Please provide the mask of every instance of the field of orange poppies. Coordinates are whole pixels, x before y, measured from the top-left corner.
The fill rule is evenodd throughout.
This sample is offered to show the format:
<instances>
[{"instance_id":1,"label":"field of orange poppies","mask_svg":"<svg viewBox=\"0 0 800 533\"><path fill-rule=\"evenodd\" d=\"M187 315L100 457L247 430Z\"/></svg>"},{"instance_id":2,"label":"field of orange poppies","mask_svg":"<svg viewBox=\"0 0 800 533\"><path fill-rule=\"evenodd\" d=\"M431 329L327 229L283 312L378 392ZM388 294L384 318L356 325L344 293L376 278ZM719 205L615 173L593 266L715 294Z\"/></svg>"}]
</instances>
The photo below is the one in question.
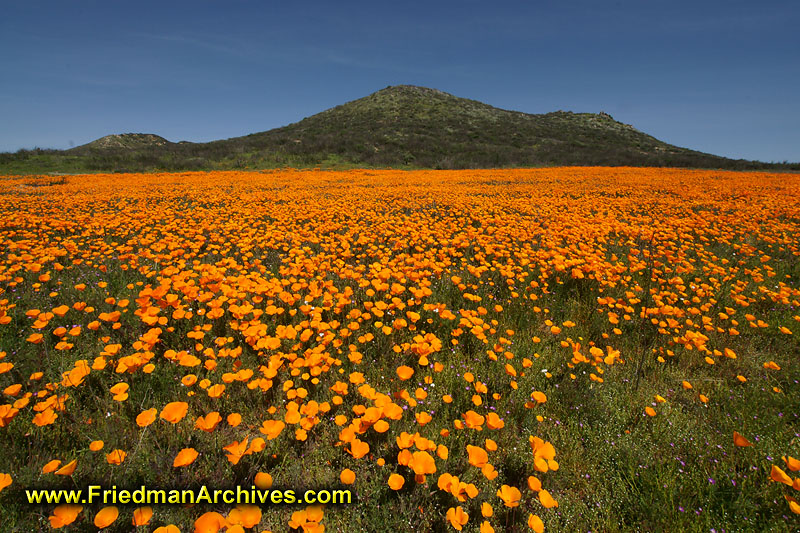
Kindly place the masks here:
<instances>
[{"instance_id":1,"label":"field of orange poppies","mask_svg":"<svg viewBox=\"0 0 800 533\"><path fill-rule=\"evenodd\" d=\"M276 531L798 531L800 522L800 358L800 175L627 168L555 168L534 170L229 172L0 178L0 507L5 531ZM24 491L45 488L83 489L91 485L126 488L242 487L352 490L353 502L347 505L135 505L27 504Z\"/></svg>"}]
</instances>

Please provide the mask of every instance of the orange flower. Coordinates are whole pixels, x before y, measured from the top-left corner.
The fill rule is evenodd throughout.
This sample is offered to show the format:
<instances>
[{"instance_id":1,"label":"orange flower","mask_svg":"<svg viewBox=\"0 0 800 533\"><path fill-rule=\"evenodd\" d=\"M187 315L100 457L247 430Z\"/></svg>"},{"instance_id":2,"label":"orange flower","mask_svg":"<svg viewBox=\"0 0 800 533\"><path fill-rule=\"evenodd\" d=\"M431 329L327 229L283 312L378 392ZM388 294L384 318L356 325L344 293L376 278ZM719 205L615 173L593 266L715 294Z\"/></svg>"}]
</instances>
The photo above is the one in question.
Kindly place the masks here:
<instances>
[{"instance_id":1,"label":"orange flower","mask_svg":"<svg viewBox=\"0 0 800 533\"><path fill-rule=\"evenodd\" d=\"M486 416L486 424L489 429L502 429L504 426L504 422L496 413L492 412Z\"/></svg>"},{"instance_id":2,"label":"orange flower","mask_svg":"<svg viewBox=\"0 0 800 533\"><path fill-rule=\"evenodd\" d=\"M350 442L350 448L346 451L349 453L355 458L358 459L369 453L370 447L368 443L359 440L356 438Z\"/></svg>"},{"instance_id":3,"label":"orange flower","mask_svg":"<svg viewBox=\"0 0 800 533\"><path fill-rule=\"evenodd\" d=\"M540 517L531 513L528 518L527 523L528 527L536 533L544 533L544 525Z\"/></svg>"},{"instance_id":4,"label":"orange flower","mask_svg":"<svg viewBox=\"0 0 800 533\"><path fill-rule=\"evenodd\" d=\"M95 516L94 521L94 525L99 528L102 529L109 526L118 518L119 512L118 508L114 506L109 506L101 509Z\"/></svg>"},{"instance_id":5,"label":"orange flower","mask_svg":"<svg viewBox=\"0 0 800 533\"><path fill-rule=\"evenodd\" d=\"M58 417L58 416L52 408L48 408L42 412L36 414L33 418L33 423L38 426L44 426L52 424Z\"/></svg>"},{"instance_id":6,"label":"orange flower","mask_svg":"<svg viewBox=\"0 0 800 533\"><path fill-rule=\"evenodd\" d=\"M254 481L254 485L261 490L266 490L270 488L273 484L273 480L272 476L268 473L260 472L255 475Z\"/></svg>"},{"instance_id":7,"label":"orange flower","mask_svg":"<svg viewBox=\"0 0 800 533\"><path fill-rule=\"evenodd\" d=\"M497 495L503 500L505 506L511 508L519 506L520 501L521 497L521 492L515 487L506 485L502 485L500 489L497 491Z\"/></svg>"},{"instance_id":8,"label":"orange flower","mask_svg":"<svg viewBox=\"0 0 800 533\"><path fill-rule=\"evenodd\" d=\"M176 468L186 466L194 462L199 455L197 451L193 448L184 448L178 453L173 462L173 467Z\"/></svg>"},{"instance_id":9,"label":"orange flower","mask_svg":"<svg viewBox=\"0 0 800 533\"><path fill-rule=\"evenodd\" d=\"M0 493L5 488L11 485L13 481L10 475L11 474L4 473L0 473Z\"/></svg>"},{"instance_id":10,"label":"orange flower","mask_svg":"<svg viewBox=\"0 0 800 533\"><path fill-rule=\"evenodd\" d=\"M265 420L260 428L260 432L266 435L269 440L272 440L278 437L278 436L282 431L285 427L285 422L278 420Z\"/></svg>"},{"instance_id":11,"label":"orange flower","mask_svg":"<svg viewBox=\"0 0 800 533\"><path fill-rule=\"evenodd\" d=\"M153 511L152 507L142 507L134 510L133 515L132 521L132 525L137 526L141 526L148 525L153 515Z\"/></svg>"},{"instance_id":12,"label":"orange flower","mask_svg":"<svg viewBox=\"0 0 800 533\"><path fill-rule=\"evenodd\" d=\"M348 469L344 469L340 474L340 481L343 483L348 485L353 484L356 478L355 474L352 470Z\"/></svg>"},{"instance_id":13,"label":"orange flower","mask_svg":"<svg viewBox=\"0 0 800 533\"><path fill-rule=\"evenodd\" d=\"M223 450L227 452L227 458L231 464L236 465L245 454L247 450L247 446L249 442L249 438L245 438L244 440L240 441L234 441L230 444L223 447Z\"/></svg>"},{"instance_id":14,"label":"orange flower","mask_svg":"<svg viewBox=\"0 0 800 533\"><path fill-rule=\"evenodd\" d=\"M454 529L461 531L464 525L468 522L469 515L459 506L455 508L449 508L446 514L446 518Z\"/></svg>"},{"instance_id":15,"label":"orange flower","mask_svg":"<svg viewBox=\"0 0 800 533\"><path fill-rule=\"evenodd\" d=\"M119 383L111 387L110 391L113 396L113 400L120 402L128 399L128 393L129 385L126 383Z\"/></svg>"},{"instance_id":16,"label":"orange flower","mask_svg":"<svg viewBox=\"0 0 800 533\"><path fill-rule=\"evenodd\" d=\"M77 464L77 460L73 460L65 465L54 472L57 475L71 476L74 472Z\"/></svg>"},{"instance_id":17,"label":"orange flower","mask_svg":"<svg viewBox=\"0 0 800 533\"><path fill-rule=\"evenodd\" d=\"M219 412L214 411L209 413L204 417L200 416L196 419L195 428L199 429L206 432L212 432L216 427L222 420L222 418Z\"/></svg>"},{"instance_id":18,"label":"orange flower","mask_svg":"<svg viewBox=\"0 0 800 533\"><path fill-rule=\"evenodd\" d=\"M398 367L396 371L398 376L401 380L407 380L411 378L414 374L414 370L410 367L404 365L399 367Z\"/></svg>"},{"instance_id":19,"label":"orange flower","mask_svg":"<svg viewBox=\"0 0 800 533\"><path fill-rule=\"evenodd\" d=\"M403 486L405 481L401 475L395 473L390 476L388 480L388 484L391 489L396 491L400 490Z\"/></svg>"},{"instance_id":20,"label":"orange flower","mask_svg":"<svg viewBox=\"0 0 800 533\"><path fill-rule=\"evenodd\" d=\"M424 451L413 452L411 460L408 466L418 475L432 474L436 472L435 460L430 454Z\"/></svg>"},{"instance_id":21,"label":"orange flower","mask_svg":"<svg viewBox=\"0 0 800 533\"><path fill-rule=\"evenodd\" d=\"M158 412L156 408L151 408L140 413L136 418L136 422L139 427L146 427L150 425L156 418Z\"/></svg>"},{"instance_id":22,"label":"orange flower","mask_svg":"<svg viewBox=\"0 0 800 533\"><path fill-rule=\"evenodd\" d=\"M74 522L79 514L82 510L82 506L70 504L58 505L53 511L53 513L49 518L49 520L52 528L57 529L68 525Z\"/></svg>"},{"instance_id":23,"label":"orange flower","mask_svg":"<svg viewBox=\"0 0 800 533\"><path fill-rule=\"evenodd\" d=\"M558 502L554 499L552 497L547 490L542 489L539 493L539 499L541 504L546 508L558 507Z\"/></svg>"},{"instance_id":24,"label":"orange flower","mask_svg":"<svg viewBox=\"0 0 800 533\"><path fill-rule=\"evenodd\" d=\"M547 399L546 395L542 392L538 391L534 391L531 395L531 398L538 404L546 403Z\"/></svg>"},{"instance_id":25,"label":"orange flower","mask_svg":"<svg viewBox=\"0 0 800 533\"><path fill-rule=\"evenodd\" d=\"M538 437L531 436L529 439L534 455L534 467L537 471L545 473L549 470L558 470L558 464L554 461L555 455L555 450L551 443L544 441Z\"/></svg>"},{"instance_id":26,"label":"orange flower","mask_svg":"<svg viewBox=\"0 0 800 533\"><path fill-rule=\"evenodd\" d=\"M261 509L256 505L241 504L230 511L227 517L228 526L239 525L245 528L251 528L257 525L261 521L262 515ZM227 531L231 531L230 527Z\"/></svg>"},{"instance_id":27,"label":"orange flower","mask_svg":"<svg viewBox=\"0 0 800 533\"><path fill-rule=\"evenodd\" d=\"M194 533L217 533L223 528L227 527L227 522L223 516L216 512L209 511L197 518L194 524Z\"/></svg>"},{"instance_id":28,"label":"orange flower","mask_svg":"<svg viewBox=\"0 0 800 533\"><path fill-rule=\"evenodd\" d=\"M464 413L465 422L468 428L473 429L480 429L484 422L486 418L471 410Z\"/></svg>"},{"instance_id":29,"label":"orange flower","mask_svg":"<svg viewBox=\"0 0 800 533\"><path fill-rule=\"evenodd\" d=\"M50 460L42 469L42 473L49 473L53 472L58 468L62 461L58 460Z\"/></svg>"},{"instance_id":30,"label":"orange flower","mask_svg":"<svg viewBox=\"0 0 800 533\"><path fill-rule=\"evenodd\" d=\"M751 442L737 432L735 430L733 433L733 440L735 445L739 447L745 447L754 446Z\"/></svg>"},{"instance_id":31,"label":"orange flower","mask_svg":"<svg viewBox=\"0 0 800 533\"><path fill-rule=\"evenodd\" d=\"M487 462L481 469L484 476L490 481L495 479L499 474L494 467L494 466Z\"/></svg>"},{"instance_id":32,"label":"orange flower","mask_svg":"<svg viewBox=\"0 0 800 533\"><path fill-rule=\"evenodd\" d=\"M467 445L468 459L469 463L474 466L480 468L484 467L488 462L488 455L486 451L482 448L470 445Z\"/></svg>"},{"instance_id":33,"label":"orange flower","mask_svg":"<svg viewBox=\"0 0 800 533\"><path fill-rule=\"evenodd\" d=\"M777 482L785 484L789 486L793 486L793 481L783 470L776 466L772 464L770 475L771 479Z\"/></svg>"},{"instance_id":34,"label":"orange flower","mask_svg":"<svg viewBox=\"0 0 800 533\"><path fill-rule=\"evenodd\" d=\"M124 450L116 449L106 455L106 459L107 463L114 465L120 465L126 459L127 454Z\"/></svg>"},{"instance_id":35,"label":"orange flower","mask_svg":"<svg viewBox=\"0 0 800 533\"><path fill-rule=\"evenodd\" d=\"M208 388L206 391L209 397L213 398L217 398L221 396L224 392L226 388L224 384L217 384Z\"/></svg>"},{"instance_id":36,"label":"orange flower","mask_svg":"<svg viewBox=\"0 0 800 533\"><path fill-rule=\"evenodd\" d=\"M92 451L98 451L102 449L104 445L104 442L100 440L95 440L90 443L89 448Z\"/></svg>"},{"instance_id":37,"label":"orange flower","mask_svg":"<svg viewBox=\"0 0 800 533\"><path fill-rule=\"evenodd\" d=\"M160 414L160 418L172 423L175 424L181 421L186 415L188 411L188 403L184 402L171 402L163 408Z\"/></svg>"}]
</instances>

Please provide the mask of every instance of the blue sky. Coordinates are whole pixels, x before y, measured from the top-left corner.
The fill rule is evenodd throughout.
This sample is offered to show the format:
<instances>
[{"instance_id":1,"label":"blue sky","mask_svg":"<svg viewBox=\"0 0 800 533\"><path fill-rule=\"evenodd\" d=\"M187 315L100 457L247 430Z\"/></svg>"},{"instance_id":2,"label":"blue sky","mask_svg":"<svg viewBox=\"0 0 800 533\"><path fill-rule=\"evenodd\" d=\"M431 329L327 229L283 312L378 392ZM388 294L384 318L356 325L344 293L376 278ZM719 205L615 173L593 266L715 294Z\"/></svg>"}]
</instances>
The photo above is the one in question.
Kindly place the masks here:
<instances>
[{"instance_id":1,"label":"blue sky","mask_svg":"<svg viewBox=\"0 0 800 533\"><path fill-rule=\"evenodd\" d=\"M669 143L730 157L773 161L800 160L800 1L568 1L474 1L334 2L220 1L79 1L71 2L10 2L4 6L0 27L0 152L37 147L69 148L111 133L156 133L170 140L208 141L277 128L391 85L410 84L431 87L503 108L538 114L551 111L608 112L615 118Z\"/></svg>"}]
</instances>

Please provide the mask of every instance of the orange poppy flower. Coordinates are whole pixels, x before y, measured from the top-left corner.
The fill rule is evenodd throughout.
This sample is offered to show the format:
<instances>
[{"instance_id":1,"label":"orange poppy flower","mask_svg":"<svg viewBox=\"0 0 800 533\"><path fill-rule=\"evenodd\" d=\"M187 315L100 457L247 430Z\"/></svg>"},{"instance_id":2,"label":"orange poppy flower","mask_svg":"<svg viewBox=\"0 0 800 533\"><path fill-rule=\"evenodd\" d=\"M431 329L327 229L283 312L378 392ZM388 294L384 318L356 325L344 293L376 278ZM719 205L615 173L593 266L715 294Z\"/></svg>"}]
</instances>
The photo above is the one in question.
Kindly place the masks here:
<instances>
[{"instance_id":1,"label":"orange poppy flower","mask_svg":"<svg viewBox=\"0 0 800 533\"><path fill-rule=\"evenodd\" d=\"M412 454L412 458L408 466L414 470L415 474L420 475L432 474L436 472L436 467L434 458L427 452L423 451L417 451Z\"/></svg>"},{"instance_id":2,"label":"orange poppy flower","mask_svg":"<svg viewBox=\"0 0 800 533\"><path fill-rule=\"evenodd\" d=\"M159 527L154 530L153 533L180 533L180 531L178 527L172 524L167 524L169 525Z\"/></svg>"},{"instance_id":3,"label":"orange poppy flower","mask_svg":"<svg viewBox=\"0 0 800 533\"><path fill-rule=\"evenodd\" d=\"M49 408L37 414L33 417L33 423L40 427L52 424L59 417L52 408Z\"/></svg>"},{"instance_id":4,"label":"orange poppy flower","mask_svg":"<svg viewBox=\"0 0 800 533\"><path fill-rule=\"evenodd\" d=\"M541 504L546 508L558 507L558 502L554 499L552 497L547 490L541 489L538 494L539 498Z\"/></svg>"},{"instance_id":5,"label":"orange poppy flower","mask_svg":"<svg viewBox=\"0 0 800 533\"><path fill-rule=\"evenodd\" d=\"M101 529L105 528L112 524L118 518L119 512L118 508L114 506L103 507L95 516L94 521L95 526Z\"/></svg>"},{"instance_id":6,"label":"orange poppy flower","mask_svg":"<svg viewBox=\"0 0 800 533\"><path fill-rule=\"evenodd\" d=\"M776 466L772 464L770 475L771 479L777 482L785 484L789 486L793 486L793 481L783 470Z\"/></svg>"},{"instance_id":7,"label":"orange poppy flower","mask_svg":"<svg viewBox=\"0 0 800 533\"><path fill-rule=\"evenodd\" d=\"M482 474L490 481L495 479L499 474L491 463L486 463L481 469Z\"/></svg>"},{"instance_id":8,"label":"orange poppy flower","mask_svg":"<svg viewBox=\"0 0 800 533\"><path fill-rule=\"evenodd\" d=\"M184 448L178 453L173 462L173 467L176 468L186 466L194 462L199 455L197 451L193 448Z\"/></svg>"},{"instance_id":9,"label":"orange poppy flower","mask_svg":"<svg viewBox=\"0 0 800 533\"><path fill-rule=\"evenodd\" d=\"M350 448L346 451L349 453L355 458L358 459L362 457L368 453L370 449L369 444L360 440L356 438L350 442Z\"/></svg>"},{"instance_id":10,"label":"orange poppy flower","mask_svg":"<svg viewBox=\"0 0 800 533\"><path fill-rule=\"evenodd\" d=\"M349 485L354 483L356 478L355 474L352 470L348 469L344 469L340 474L340 481L345 484Z\"/></svg>"},{"instance_id":11,"label":"orange poppy flower","mask_svg":"<svg viewBox=\"0 0 800 533\"><path fill-rule=\"evenodd\" d=\"M735 430L733 433L733 440L735 445L739 447L745 447L754 446L751 442L737 432Z\"/></svg>"},{"instance_id":12,"label":"orange poppy flower","mask_svg":"<svg viewBox=\"0 0 800 533\"><path fill-rule=\"evenodd\" d=\"M195 424L195 428L199 429L206 432L212 432L216 427L222 420L222 418L219 412L213 411L204 416L199 416L196 420Z\"/></svg>"},{"instance_id":13,"label":"orange poppy flower","mask_svg":"<svg viewBox=\"0 0 800 533\"><path fill-rule=\"evenodd\" d=\"M162 410L159 417L173 424L180 422L186 415L188 411L188 403L184 402L170 402Z\"/></svg>"},{"instance_id":14,"label":"orange poppy flower","mask_svg":"<svg viewBox=\"0 0 800 533\"><path fill-rule=\"evenodd\" d=\"M127 454L124 450L116 449L106 455L106 459L107 463L114 465L120 465L126 459Z\"/></svg>"},{"instance_id":15,"label":"orange poppy flower","mask_svg":"<svg viewBox=\"0 0 800 533\"><path fill-rule=\"evenodd\" d=\"M488 455L486 451L482 448L470 445L467 445L468 459L469 463L474 466L480 468L484 467L488 462Z\"/></svg>"},{"instance_id":16,"label":"orange poppy flower","mask_svg":"<svg viewBox=\"0 0 800 533\"><path fill-rule=\"evenodd\" d=\"M50 460L42 469L42 473L49 473L53 472L58 468L62 461L58 460Z\"/></svg>"},{"instance_id":17,"label":"orange poppy flower","mask_svg":"<svg viewBox=\"0 0 800 533\"><path fill-rule=\"evenodd\" d=\"M205 513L195 520L194 525L194 529L195 533L217 533L223 528L227 527L228 523L222 515L216 512L210 511Z\"/></svg>"},{"instance_id":18,"label":"orange poppy flower","mask_svg":"<svg viewBox=\"0 0 800 533\"><path fill-rule=\"evenodd\" d=\"M471 429L479 429L483 424L486 418L471 410L463 414L467 427Z\"/></svg>"},{"instance_id":19,"label":"orange poppy flower","mask_svg":"<svg viewBox=\"0 0 800 533\"><path fill-rule=\"evenodd\" d=\"M540 517L531 513L528 518L527 524L530 529L536 533L544 533L544 526L543 522Z\"/></svg>"},{"instance_id":20,"label":"orange poppy flower","mask_svg":"<svg viewBox=\"0 0 800 533\"><path fill-rule=\"evenodd\" d=\"M142 507L134 510L133 512L132 525L137 526L141 526L148 525L153 515L153 511L152 507Z\"/></svg>"},{"instance_id":21,"label":"orange poppy flower","mask_svg":"<svg viewBox=\"0 0 800 533\"><path fill-rule=\"evenodd\" d=\"M519 506L521 497L521 492L515 487L503 484L496 494L503 500L505 506L511 508Z\"/></svg>"},{"instance_id":22,"label":"orange poppy flower","mask_svg":"<svg viewBox=\"0 0 800 533\"><path fill-rule=\"evenodd\" d=\"M391 489L396 491L400 490L403 486L405 481L401 475L394 473L388 479L388 484Z\"/></svg>"},{"instance_id":23,"label":"orange poppy flower","mask_svg":"<svg viewBox=\"0 0 800 533\"><path fill-rule=\"evenodd\" d=\"M209 397L213 398L217 398L221 396L224 392L226 388L224 384L217 384L208 388L206 391Z\"/></svg>"},{"instance_id":24,"label":"orange poppy flower","mask_svg":"<svg viewBox=\"0 0 800 533\"><path fill-rule=\"evenodd\" d=\"M234 441L230 444L222 448L227 454L227 458L231 464L236 465L245 454L247 450L247 446L249 442L249 438L245 438L244 440L240 441Z\"/></svg>"},{"instance_id":25,"label":"orange poppy flower","mask_svg":"<svg viewBox=\"0 0 800 533\"><path fill-rule=\"evenodd\" d=\"M228 531L232 531L231 526L239 525L243 528L252 528L260 522L262 517L262 510L256 505L240 504L229 512L227 518L227 523L229 527Z\"/></svg>"},{"instance_id":26,"label":"orange poppy flower","mask_svg":"<svg viewBox=\"0 0 800 533\"><path fill-rule=\"evenodd\" d=\"M70 504L58 505L53 511L53 513L49 518L49 520L52 528L57 529L68 525L74 522L79 514L82 510L82 506Z\"/></svg>"},{"instance_id":27,"label":"orange poppy flower","mask_svg":"<svg viewBox=\"0 0 800 533\"><path fill-rule=\"evenodd\" d=\"M75 459L60 468L54 472L57 475L71 476L74 472L76 468L77 463L77 459Z\"/></svg>"},{"instance_id":28,"label":"orange poppy flower","mask_svg":"<svg viewBox=\"0 0 800 533\"><path fill-rule=\"evenodd\" d=\"M11 474L4 473L0 473L0 492L7 487L11 485L13 481L10 475Z\"/></svg>"},{"instance_id":29,"label":"orange poppy flower","mask_svg":"<svg viewBox=\"0 0 800 533\"><path fill-rule=\"evenodd\" d=\"M468 522L469 516L460 506L453 508L449 508L446 514L446 518L454 529L461 531L464 525Z\"/></svg>"},{"instance_id":30,"label":"orange poppy flower","mask_svg":"<svg viewBox=\"0 0 800 533\"><path fill-rule=\"evenodd\" d=\"M489 429L502 429L504 426L504 422L496 413L492 412L486 416L486 424Z\"/></svg>"},{"instance_id":31,"label":"orange poppy flower","mask_svg":"<svg viewBox=\"0 0 800 533\"><path fill-rule=\"evenodd\" d=\"M151 408L140 413L136 418L136 422L139 427L146 427L150 425L156 418L158 412L156 408Z\"/></svg>"},{"instance_id":32,"label":"orange poppy flower","mask_svg":"<svg viewBox=\"0 0 800 533\"><path fill-rule=\"evenodd\" d=\"M282 421L278 420L265 420L260 428L260 432L266 435L269 440L277 438L284 428L286 424Z\"/></svg>"},{"instance_id":33,"label":"orange poppy flower","mask_svg":"<svg viewBox=\"0 0 800 533\"><path fill-rule=\"evenodd\" d=\"M401 380L407 380L411 378L414 374L414 370L410 367L404 365L397 368L396 372L398 376Z\"/></svg>"}]
</instances>

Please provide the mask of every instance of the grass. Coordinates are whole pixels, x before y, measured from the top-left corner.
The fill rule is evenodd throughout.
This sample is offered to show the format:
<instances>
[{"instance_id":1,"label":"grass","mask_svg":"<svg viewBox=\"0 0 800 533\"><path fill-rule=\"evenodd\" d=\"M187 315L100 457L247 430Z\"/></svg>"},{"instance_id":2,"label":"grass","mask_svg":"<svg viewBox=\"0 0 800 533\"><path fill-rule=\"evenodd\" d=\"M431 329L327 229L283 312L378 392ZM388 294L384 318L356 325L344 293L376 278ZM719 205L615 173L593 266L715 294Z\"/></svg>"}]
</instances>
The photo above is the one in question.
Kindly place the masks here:
<instances>
[{"instance_id":1,"label":"grass","mask_svg":"<svg viewBox=\"0 0 800 533\"><path fill-rule=\"evenodd\" d=\"M29 506L22 501L24 488L84 488L90 484L161 488L250 486L258 472L271 473L276 488L345 488L338 476L345 467L355 472L355 504L326 507L322 521L327 531L451 530L445 512L460 505L469 515L464 531L477 531L485 519L497 530L526 531L529 513L541 516L547 531L794 531L799 523L783 497L797 491L769 479L772 464L791 473L780 457L798 454L798 307L797 176L644 169L570 169L415 172L388 171L235 173L1 179L3 233L0 257L0 363L13 363L0 376L1 403L13 404L31 393L30 401L1 429L0 473L10 473L13 483L0 493L6 531L48 530L54 505ZM291 400L309 406L326 406L310 418L304 441L289 422L278 437L233 464L222 449L233 442L265 436L259 430L264 420L284 420ZM448 449L446 460L431 448L437 471L418 484L410 467L398 463L400 433L418 434ZM383 397L402 407L402 416L381 433L371 424L355 436L369 444L369 454L354 459L347 430ZM156 506L150 528L172 524L187 532L204 511L228 515L231 505L192 506ZM175 425L160 419L143 429L134 422L140 412L176 401L187 401L190 413ZM266 506L256 530L285 530L296 506ZM558 468L541 473L534 468L531 435L553 444ZM52 425L32 424L35 403L69 395ZM457 429L467 411L501 416L503 428ZM479 490L462 501L436 485L444 471ZM485 448L498 477L491 479L468 462L467 445ZM81 360L97 366L78 387L62 385L63 376ZM90 531L99 506L87 506L66 531ZM546 510L527 483L533 474L559 504ZM70 477L42 473L42 466L54 459L79 465ZM224 419L211 433L194 428L195 418L217 410ZM496 494L503 484L521 489L520 506L507 508ZM298 332L273 349L257 345L291 324ZM176 453L190 446L201 454L189 467L172 468ZM120 517L108 531L129 531L133 506L120 506ZM129 385L128 398L116 402L109 389L120 381ZM215 399L200 384L204 378L227 389ZM127 452L121 465L108 464L105 456L116 448ZM391 473L403 475L404 487L396 492L386 485ZM174 351L198 357L197 367L177 362ZM753 447L733 446L734 430L753 442ZM395 371L403 364L415 370L406 382ZM142 313L149 309L164 320L147 324ZM686 342L687 332L704 333L706 341ZM79 335L60 334L59 327L81 326ZM545 403L531 404L533 390L546 394ZM241 413L240 426L224 421L230 413ZM484 501L493 506L493 517L480 516ZM126 370L121 365L138 354L143 359ZM238 381L234 374L249 368L254 374ZM88 449L94 440L105 441L102 451ZM55 349L61 339L70 339L71 349ZM181 383L189 373L199 378L192 386ZM601 360L593 360L590 346L602 349ZM330 389L348 382L347 395ZM422 412L432 415L426 424L414 417ZM261 324L267 333L247 333ZM39 331L42 343L27 340Z\"/></svg>"}]
</instances>

